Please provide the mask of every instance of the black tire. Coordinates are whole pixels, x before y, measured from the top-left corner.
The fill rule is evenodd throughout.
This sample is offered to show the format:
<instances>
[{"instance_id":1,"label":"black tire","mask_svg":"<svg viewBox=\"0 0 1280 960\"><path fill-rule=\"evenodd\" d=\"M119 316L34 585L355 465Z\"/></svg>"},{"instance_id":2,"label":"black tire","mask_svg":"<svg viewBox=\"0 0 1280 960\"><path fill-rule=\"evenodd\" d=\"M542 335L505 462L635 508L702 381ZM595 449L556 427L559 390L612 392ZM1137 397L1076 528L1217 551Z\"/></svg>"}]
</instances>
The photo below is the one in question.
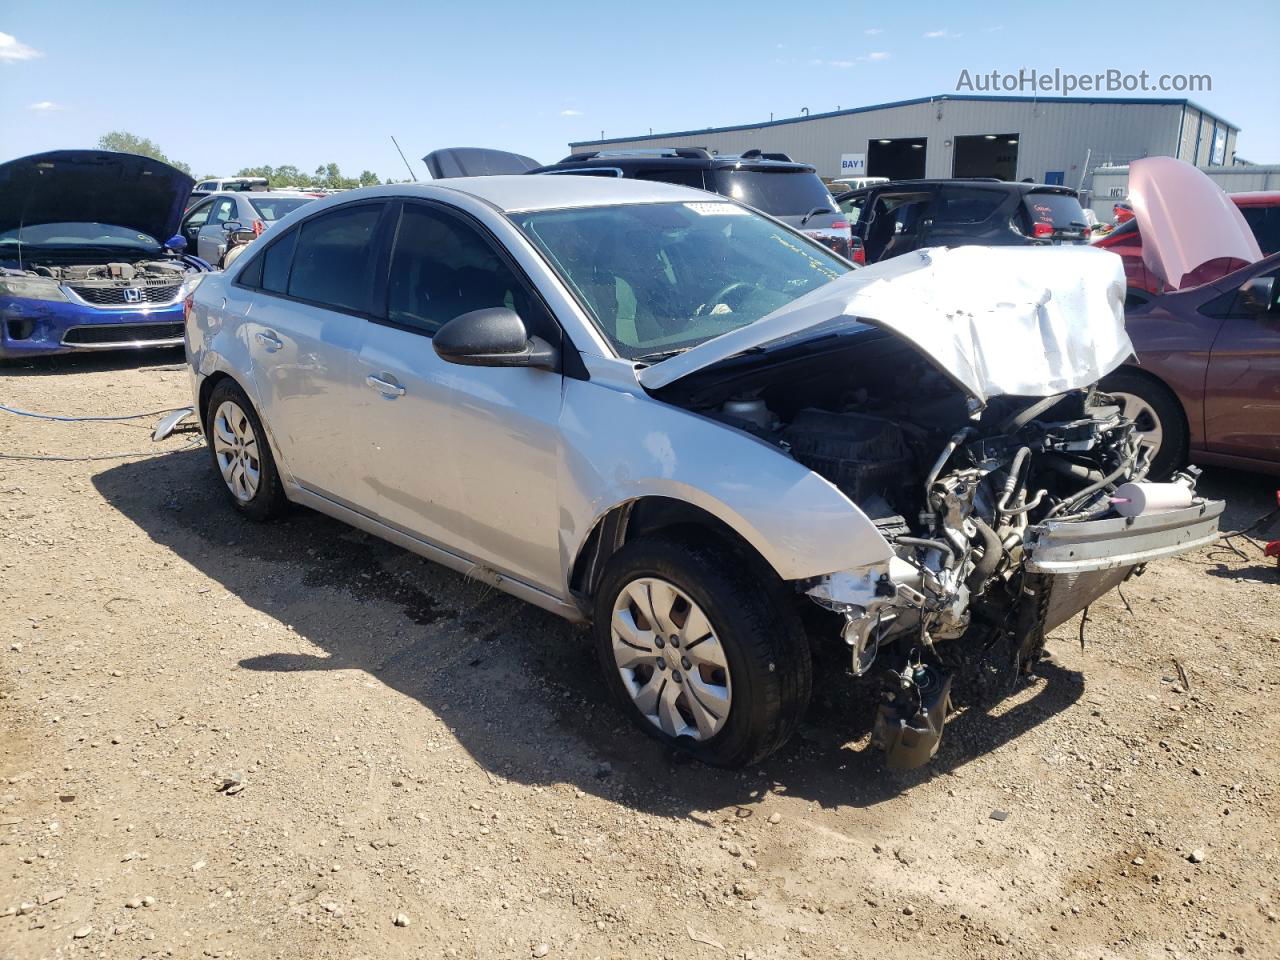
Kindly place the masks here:
<instances>
[{"instance_id":1,"label":"black tire","mask_svg":"<svg viewBox=\"0 0 1280 960\"><path fill-rule=\"evenodd\" d=\"M791 597L780 580L715 543L673 538L654 538L627 543L610 559L595 597L593 631L597 652L609 689L622 710L646 733L712 766L737 767L757 761L779 749L795 731L810 701L812 670L809 647ZM638 708L625 685L613 653L612 619L615 600L626 585L641 577L659 578L677 587L701 608L719 640L729 667L732 689L728 715L719 731L703 741L689 736L673 737L657 727Z\"/></svg>"},{"instance_id":2,"label":"black tire","mask_svg":"<svg viewBox=\"0 0 1280 960\"><path fill-rule=\"evenodd\" d=\"M1148 480L1165 480L1188 462L1189 436L1187 418L1180 402L1171 390L1151 376L1122 369L1105 377L1100 384L1102 392L1127 394L1137 397L1146 403L1159 421L1162 437L1148 474ZM1139 420L1138 425L1140 429L1147 425Z\"/></svg>"},{"instance_id":3,"label":"black tire","mask_svg":"<svg viewBox=\"0 0 1280 960\"><path fill-rule=\"evenodd\" d=\"M207 444L214 470L223 489L236 510L255 521L264 522L279 518L287 512L288 504L264 428L251 402L243 390L229 377L217 383L211 391L203 419ZM247 500L235 493L223 475L218 451L215 446L215 419L223 403L234 403L244 414L247 430L251 431L258 454L257 458L258 480L256 488Z\"/></svg>"}]
</instances>

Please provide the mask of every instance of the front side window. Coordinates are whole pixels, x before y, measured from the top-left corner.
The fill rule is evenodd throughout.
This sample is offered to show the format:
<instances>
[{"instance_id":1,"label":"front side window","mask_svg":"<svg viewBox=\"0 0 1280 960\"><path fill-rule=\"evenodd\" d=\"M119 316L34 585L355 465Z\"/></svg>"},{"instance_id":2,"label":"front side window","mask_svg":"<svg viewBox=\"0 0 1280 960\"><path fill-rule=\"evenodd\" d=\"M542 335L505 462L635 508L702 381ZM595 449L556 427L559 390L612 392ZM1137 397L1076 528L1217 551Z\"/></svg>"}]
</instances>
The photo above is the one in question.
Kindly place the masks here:
<instances>
[{"instance_id":1,"label":"front side window","mask_svg":"<svg viewBox=\"0 0 1280 960\"><path fill-rule=\"evenodd\" d=\"M194 231L204 226L208 219L212 208L212 203L206 202L190 213L186 218L184 222L184 230L190 231Z\"/></svg>"},{"instance_id":2,"label":"front side window","mask_svg":"<svg viewBox=\"0 0 1280 960\"><path fill-rule=\"evenodd\" d=\"M390 322L431 335L452 318L482 308L506 307L517 312L531 329L538 329L542 309L528 293L526 285L473 227L457 218L425 206L405 204L393 250L388 288L387 318Z\"/></svg>"},{"instance_id":3,"label":"front side window","mask_svg":"<svg viewBox=\"0 0 1280 960\"><path fill-rule=\"evenodd\" d=\"M638 204L511 214L511 219L524 232L574 292L614 348L623 358L636 359L679 351L751 323L852 269L848 264L791 231L733 203L711 200L681 203Z\"/></svg>"},{"instance_id":4,"label":"front side window","mask_svg":"<svg viewBox=\"0 0 1280 960\"><path fill-rule=\"evenodd\" d=\"M290 296L343 310L368 313L375 255L374 236L384 205L379 203L341 208L306 221L299 229L288 286Z\"/></svg>"},{"instance_id":5,"label":"front side window","mask_svg":"<svg viewBox=\"0 0 1280 960\"><path fill-rule=\"evenodd\" d=\"M207 222L211 225L217 225L235 219L237 208L236 201L232 198L221 198L213 203Z\"/></svg>"}]
</instances>

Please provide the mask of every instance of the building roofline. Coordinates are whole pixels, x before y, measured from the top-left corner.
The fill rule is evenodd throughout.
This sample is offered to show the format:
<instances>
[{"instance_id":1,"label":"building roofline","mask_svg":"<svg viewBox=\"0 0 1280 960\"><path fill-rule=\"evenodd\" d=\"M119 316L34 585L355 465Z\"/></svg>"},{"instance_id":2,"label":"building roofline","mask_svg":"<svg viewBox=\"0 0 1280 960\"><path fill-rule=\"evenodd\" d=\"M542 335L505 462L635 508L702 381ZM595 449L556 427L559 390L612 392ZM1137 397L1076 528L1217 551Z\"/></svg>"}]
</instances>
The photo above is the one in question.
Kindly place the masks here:
<instances>
[{"instance_id":1,"label":"building roofline","mask_svg":"<svg viewBox=\"0 0 1280 960\"><path fill-rule=\"evenodd\" d=\"M1232 130L1239 132L1238 126L1186 98L1121 98L1075 97L1000 96L945 94L877 104L809 115L761 122L632 136L569 142L570 148L593 147L658 139L753 130L852 115L886 109L945 101L1076 104L1156 105L1190 107L1219 121Z\"/></svg>"}]
</instances>

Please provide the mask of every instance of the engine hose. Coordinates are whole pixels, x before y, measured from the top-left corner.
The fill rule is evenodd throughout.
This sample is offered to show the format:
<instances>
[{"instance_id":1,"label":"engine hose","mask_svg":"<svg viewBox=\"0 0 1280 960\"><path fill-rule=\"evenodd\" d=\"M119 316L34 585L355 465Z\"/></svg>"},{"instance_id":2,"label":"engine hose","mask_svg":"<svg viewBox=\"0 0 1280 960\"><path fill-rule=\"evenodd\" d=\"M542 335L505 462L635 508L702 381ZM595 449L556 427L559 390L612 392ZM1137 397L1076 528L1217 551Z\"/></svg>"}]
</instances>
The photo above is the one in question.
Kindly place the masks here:
<instances>
[{"instance_id":1,"label":"engine hose","mask_svg":"<svg viewBox=\"0 0 1280 960\"><path fill-rule=\"evenodd\" d=\"M943 468L959 446L966 438L976 431L971 427L965 427L953 436L935 462L927 478L925 485L925 491L926 503L928 503L930 493L932 488Z\"/></svg>"},{"instance_id":2,"label":"engine hose","mask_svg":"<svg viewBox=\"0 0 1280 960\"><path fill-rule=\"evenodd\" d=\"M1005 552L1004 547L998 535L983 519L975 516L971 518L983 542L984 548L983 555L974 566L965 582L971 593L976 593L994 573Z\"/></svg>"},{"instance_id":3,"label":"engine hose","mask_svg":"<svg viewBox=\"0 0 1280 960\"><path fill-rule=\"evenodd\" d=\"M1015 493L1023 483L1020 476L1022 468L1031 451L1028 447L1024 446L1019 448L1010 465L1008 478L1004 486L1002 494L996 509L998 514L1004 514L1010 512L1009 503Z\"/></svg>"},{"instance_id":4,"label":"engine hose","mask_svg":"<svg viewBox=\"0 0 1280 960\"><path fill-rule=\"evenodd\" d=\"M1062 512L1068 507L1078 503L1117 480L1128 470L1132 467L1135 457L1128 457L1110 474L1080 491L1068 499L1063 501L1051 508L1045 518L1047 520Z\"/></svg>"},{"instance_id":5,"label":"engine hose","mask_svg":"<svg viewBox=\"0 0 1280 960\"><path fill-rule=\"evenodd\" d=\"M1066 393L1059 393L1042 399L1003 422L997 429L999 433L1009 434L1015 432L1027 423L1051 408L1064 397Z\"/></svg>"},{"instance_id":6,"label":"engine hose","mask_svg":"<svg viewBox=\"0 0 1280 960\"><path fill-rule=\"evenodd\" d=\"M1101 479L1103 475L1097 470L1071 461L1061 456L1049 453L1040 459L1040 464L1066 477L1074 479L1095 482Z\"/></svg>"},{"instance_id":7,"label":"engine hose","mask_svg":"<svg viewBox=\"0 0 1280 960\"><path fill-rule=\"evenodd\" d=\"M955 563L954 551L950 544L940 540L903 536L894 537L894 543L899 544L937 550L943 553L944 559L944 567L949 568Z\"/></svg>"}]
</instances>

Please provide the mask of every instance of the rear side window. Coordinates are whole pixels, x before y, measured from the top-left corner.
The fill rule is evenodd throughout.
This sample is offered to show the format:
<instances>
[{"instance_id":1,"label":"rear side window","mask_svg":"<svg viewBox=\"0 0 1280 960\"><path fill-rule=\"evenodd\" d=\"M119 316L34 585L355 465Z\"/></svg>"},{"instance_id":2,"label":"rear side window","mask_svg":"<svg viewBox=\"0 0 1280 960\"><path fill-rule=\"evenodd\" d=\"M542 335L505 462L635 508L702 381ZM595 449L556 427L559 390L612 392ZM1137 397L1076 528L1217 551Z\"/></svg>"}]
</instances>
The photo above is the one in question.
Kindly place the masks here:
<instances>
[{"instance_id":1,"label":"rear side window","mask_svg":"<svg viewBox=\"0 0 1280 960\"><path fill-rule=\"evenodd\" d=\"M277 293L285 293L287 289L291 264L298 234L296 228L269 247L262 258L263 263L261 287L265 290Z\"/></svg>"},{"instance_id":2,"label":"rear side window","mask_svg":"<svg viewBox=\"0 0 1280 960\"><path fill-rule=\"evenodd\" d=\"M339 209L307 221L299 229L288 286L290 296L343 310L368 313L369 308L375 255L374 236L384 205L379 203Z\"/></svg>"},{"instance_id":3,"label":"rear side window","mask_svg":"<svg viewBox=\"0 0 1280 960\"><path fill-rule=\"evenodd\" d=\"M978 223L986 220L994 213L1006 196L1003 192L973 188L949 188L942 191L939 201L935 206L932 217L934 223Z\"/></svg>"},{"instance_id":4,"label":"rear side window","mask_svg":"<svg viewBox=\"0 0 1280 960\"><path fill-rule=\"evenodd\" d=\"M254 198L250 197L249 203L264 221L274 221L281 218L299 207L311 202L312 198L308 197L268 198Z\"/></svg>"},{"instance_id":5,"label":"rear side window","mask_svg":"<svg viewBox=\"0 0 1280 960\"><path fill-rule=\"evenodd\" d=\"M713 173L716 192L727 196L774 216L802 216L819 207L835 212L837 208L829 191L815 172L788 170L777 171L718 169Z\"/></svg>"},{"instance_id":6,"label":"rear side window","mask_svg":"<svg viewBox=\"0 0 1280 960\"><path fill-rule=\"evenodd\" d=\"M644 170L637 172L635 179L663 182L700 189L704 188L703 170L699 169L670 169L668 170Z\"/></svg>"}]
</instances>

